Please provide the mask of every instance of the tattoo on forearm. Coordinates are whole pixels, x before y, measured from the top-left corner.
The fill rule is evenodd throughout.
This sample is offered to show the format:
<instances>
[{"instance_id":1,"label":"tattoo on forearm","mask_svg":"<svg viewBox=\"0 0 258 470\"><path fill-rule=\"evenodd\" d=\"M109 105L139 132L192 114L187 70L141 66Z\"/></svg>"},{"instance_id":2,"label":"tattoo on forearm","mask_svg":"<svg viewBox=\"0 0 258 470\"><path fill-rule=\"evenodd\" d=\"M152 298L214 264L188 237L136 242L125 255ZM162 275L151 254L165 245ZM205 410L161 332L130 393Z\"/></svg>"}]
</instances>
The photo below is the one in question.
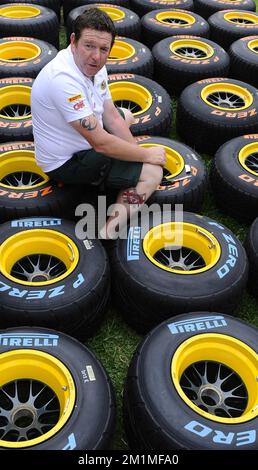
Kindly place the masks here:
<instances>
[{"instance_id":1,"label":"tattoo on forearm","mask_svg":"<svg viewBox=\"0 0 258 470\"><path fill-rule=\"evenodd\" d=\"M80 119L80 123L81 127L82 127L90 131L95 129L97 126L97 120L95 115L92 115L85 118Z\"/></svg>"},{"instance_id":2,"label":"tattoo on forearm","mask_svg":"<svg viewBox=\"0 0 258 470\"><path fill-rule=\"evenodd\" d=\"M132 188L132 189L124 191L122 195L123 202L128 204L131 205L137 205L137 206L141 205L145 202L146 198L146 194L138 194L136 190L136 188Z\"/></svg>"}]
</instances>

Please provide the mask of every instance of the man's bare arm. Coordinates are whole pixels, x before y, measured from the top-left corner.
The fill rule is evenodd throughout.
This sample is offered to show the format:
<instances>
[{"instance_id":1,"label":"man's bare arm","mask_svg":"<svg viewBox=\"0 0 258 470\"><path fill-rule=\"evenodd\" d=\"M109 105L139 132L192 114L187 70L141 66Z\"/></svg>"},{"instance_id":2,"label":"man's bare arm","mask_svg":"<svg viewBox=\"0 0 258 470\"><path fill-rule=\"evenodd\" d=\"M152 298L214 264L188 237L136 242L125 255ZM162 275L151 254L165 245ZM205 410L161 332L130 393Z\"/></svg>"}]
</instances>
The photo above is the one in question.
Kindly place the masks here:
<instances>
[{"instance_id":1,"label":"man's bare arm","mask_svg":"<svg viewBox=\"0 0 258 470\"><path fill-rule=\"evenodd\" d=\"M145 148L126 141L116 136L110 134L102 128L94 114L79 119L70 123L72 127L82 135L97 152L102 153L112 158L127 161L131 161L142 162L160 165L164 165L165 161L165 151L163 147L158 146Z\"/></svg>"}]
</instances>

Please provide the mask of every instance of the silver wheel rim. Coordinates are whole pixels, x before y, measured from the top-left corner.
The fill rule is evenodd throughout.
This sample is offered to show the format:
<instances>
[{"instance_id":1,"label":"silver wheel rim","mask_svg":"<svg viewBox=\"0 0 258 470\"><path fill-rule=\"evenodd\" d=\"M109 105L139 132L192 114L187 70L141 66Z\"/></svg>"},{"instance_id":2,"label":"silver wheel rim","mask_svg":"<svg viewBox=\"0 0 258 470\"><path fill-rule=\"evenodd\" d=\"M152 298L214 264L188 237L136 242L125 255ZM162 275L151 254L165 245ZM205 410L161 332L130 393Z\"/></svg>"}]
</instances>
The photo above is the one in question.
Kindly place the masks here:
<instances>
[{"instance_id":1,"label":"silver wheel rim","mask_svg":"<svg viewBox=\"0 0 258 470\"><path fill-rule=\"evenodd\" d=\"M180 385L182 389L187 396L196 406L212 415L229 418L235 418L241 416L244 412L246 408L248 399L248 394L245 385L239 375L230 368L223 364L211 361L200 361L189 366L182 375L180 381Z\"/></svg>"},{"instance_id":2,"label":"silver wheel rim","mask_svg":"<svg viewBox=\"0 0 258 470\"><path fill-rule=\"evenodd\" d=\"M184 46L186 47L181 47L177 48L175 52L179 55L186 58L198 59L207 57L206 56L206 53L202 50L194 47Z\"/></svg>"},{"instance_id":3,"label":"silver wheel rim","mask_svg":"<svg viewBox=\"0 0 258 470\"><path fill-rule=\"evenodd\" d=\"M245 161L245 165L249 168L248 169L258 174L258 152L251 154L247 157Z\"/></svg>"},{"instance_id":4,"label":"silver wheel rim","mask_svg":"<svg viewBox=\"0 0 258 470\"><path fill-rule=\"evenodd\" d=\"M136 103L132 101L124 100L118 100L120 101L115 101L116 106L123 108L125 108L132 112L132 113L136 113L142 111L142 108Z\"/></svg>"},{"instance_id":5,"label":"silver wheel rim","mask_svg":"<svg viewBox=\"0 0 258 470\"><path fill-rule=\"evenodd\" d=\"M241 108L245 106L245 102L242 97L231 92L222 92L218 91L218 92L211 93L211 94L207 96L207 101L213 105L219 107L231 109L236 109Z\"/></svg>"},{"instance_id":6,"label":"silver wheel rim","mask_svg":"<svg viewBox=\"0 0 258 470\"><path fill-rule=\"evenodd\" d=\"M11 270L11 274L14 278L29 282L45 282L56 278L64 274L67 270L65 265L62 261L55 257L50 255L42 254L36 254L34 255L26 256L21 259L15 263Z\"/></svg>"},{"instance_id":7,"label":"silver wheel rim","mask_svg":"<svg viewBox=\"0 0 258 470\"><path fill-rule=\"evenodd\" d=\"M181 249L175 249L163 248L155 253L154 259L163 265L172 269L183 271L192 271L203 268L206 266L205 262L202 257L195 251L191 249L184 247L179 248Z\"/></svg>"},{"instance_id":8,"label":"silver wheel rim","mask_svg":"<svg viewBox=\"0 0 258 470\"><path fill-rule=\"evenodd\" d=\"M5 185L7 186L14 187L20 187L33 186L40 183L44 181L44 179L42 176L35 173L29 172L23 171L25 172L19 172L11 173L5 176L0 182Z\"/></svg>"},{"instance_id":9,"label":"silver wheel rim","mask_svg":"<svg viewBox=\"0 0 258 470\"><path fill-rule=\"evenodd\" d=\"M28 379L23 379L10 382L0 388L0 439L5 441L18 442L30 440L38 437L46 433L58 423L60 412L60 405L57 397L53 390L45 384L36 380Z\"/></svg>"},{"instance_id":10,"label":"silver wheel rim","mask_svg":"<svg viewBox=\"0 0 258 470\"><path fill-rule=\"evenodd\" d=\"M31 116L31 110L30 106L21 104L11 104L13 105L9 105L1 109L0 114L5 117L10 118L22 118L26 117Z\"/></svg>"}]
</instances>

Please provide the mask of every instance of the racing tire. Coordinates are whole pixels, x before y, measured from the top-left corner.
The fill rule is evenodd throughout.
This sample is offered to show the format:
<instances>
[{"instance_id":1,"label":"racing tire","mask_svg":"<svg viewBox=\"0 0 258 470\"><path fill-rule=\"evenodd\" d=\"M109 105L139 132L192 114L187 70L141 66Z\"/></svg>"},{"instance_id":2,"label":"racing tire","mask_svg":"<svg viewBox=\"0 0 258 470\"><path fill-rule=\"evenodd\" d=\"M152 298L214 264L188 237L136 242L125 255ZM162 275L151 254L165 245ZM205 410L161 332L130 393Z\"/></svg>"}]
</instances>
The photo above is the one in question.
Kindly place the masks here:
<instances>
[{"instance_id":1,"label":"racing tire","mask_svg":"<svg viewBox=\"0 0 258 470\"><path fill-rule=\"evenodd\" d=\"M141 17L153 10L173 8L173 9L194 10L194 4L193 0L130 0L131 9L135 12Z\"/></svg>"},{"instance_id":2,"label":"racing tire","mask_svg":"<svg viewBox=\"0 0 258 470\"><path fill-rule=\"evenodd\" d=\"M254 135L247 135L236 138L224 144L217 152L214 159L211 172L211 182L215 199L221 210L241 221L249 222L256 218L258 213L258 134Z\"/></svg>"},{"instance_id":3,"label":"racing tire","mask_svg":"<svg viewBox=\"0 0 258 470\"><path fill-rule=\"evenodd\" d=\"M169 204L173 207L177 204L183 204L184 210L196 212L201 209L207 185L207 175L206 168L200 156L187 146L174 140L160 137L140 136L135 139L138 145L146 147L151 146L164 146L166 153L166 162L163 171L163 178L158 188L151 196L148 200L148 204Z\"/></svg>"},{"instance_id":4,"label":"racing tire","mask_svg":"<svg viewBox=\"0 0 258 470\"><path fill-rule=\"evenodd\" d=\"M65 22L71 10L83 6L84 8L93 3L96 4L100 3L104 3L112 5L116 5L129 8L129 0L108 0L104 2L102 0L102 2L98 0L64 0L63 3L63 8L64 18Z\"/></svg>"},{"instance_id":5,"label":"racing tire","mask_svg":"<svg viewBox=\"0 0 258 470\"><path fill-rule=\"evenodd\" d=\"M177 221L178 215L174 212L159 211L141 214L141 222L136 221L127 227L127 236L116 240L113 247L111 260L113 287L112 299L117 308L123 315L128 324L140 333L144 333L152 328L162 321L174 315L190 311L209 310L225 311L227 313L233 313L239 305L247 281L248 269L248 264L245 250L234 234L228 229L210 218L187 212L183 212L182 223Z\"/></svg>"},{"instance_id":6,"label":"racing tire","mask_svg":"<svg viewBox=\"0 0 258 470\"><path fill-rule=\"evenodd\" d=\"M5 221L22 217L39 216L46 216L65 217L69 219L74 219L75 208L82 200L83 188L81 188L76 185L65 185L50 179L38 166L35 159L34 150L34 142L13 142L0 144L0 219L1 223Z\"/></svg>"},{"instance_id":7,"label":"racing tire","mask_svg":"<svg viewBox=\"0 0 258 470\"><path fill-rule=\"evenodd\" d=\"M190 85L183 90L178 101L177 116L177 130L184 142L199 151L213 155L221 145L235 137L246 134L258 133L258 121L257 117L258 103L257 89L246 83L228 78L209 78Z\"/></svg>"},{"instance_id":8,"label":"racing tire","mask_svg":"<svg viewBox=\"0 0 258 470\"><path fill-rule=\"evenodd\" d=\"M236 0L232 1L228 0L194 0L195 11L204 18L207 19L212 15L217 12L223 10L231 9L231 10L235 9L240 10L256 11L256 5L254 0Z\"/></svg>"},{"instance_id":9,"label":"racing tire","mask_svg":"<svg viewBox=\"0 0 258 470\"><path fill-rule=\"evenodd\" d=\"M152 135L168 136L170 132L172 123L172 113L171 100L165 89L156 82L148 78L139 75L129 74L112 74L108 76L109 82L109 87L113 100L118 107L128 108L134 116L135 122L131 125L130 130L134 136L147 134Z\"/></svg>"},{"instance_id":10,"label":"racing tire","mask_svg":"<svg viewBox=\"0 0 258 470\"><path fill-rule=\"evenodd\" d=\"M247 254L249 260L249 264L250 268L248 282L248 288L253 296L258 299L258 217L253 222L250 228L248 233L244 244Z\"/></svg>"},{"instance_id":11,"label":"racing tire","mask_svg":"<svg viewBox=\"0 0 258 470\"><path fill-rule=\"evenodd\" d=\"M106 66L108 74L123 73L131 73L146 76L144 77L152 78L153 74L153 59L152 54L148 47L141 43L133 39L129 38L119 37L117 36L114 43L107 61Z\"/></svg>"},{"instance_id":12,"label":"racing tire","mask_svg":"<svg viewBox=\"0 0 258 470\"><path fill-rule=\"evenodd\" d=\"M256 36L250 36L242 38L232 43L230 47L228 52L230 57L230 76L239 80L243 80L257 88L258 88L258 62L257 58L258 48L258 35Z\"/></svg>"},{"instance_id":13,"label":"racing tire","mask_svg":"<svg viewBox=\"0 0 258 470\"><path fill-rule=\"evenodd\" d=\"M24 140L33 140L32 121L30 102L31 89L34 81L32 78L26 77L14 77L8 78L8 77L0 80L0 125L1 129L0 138L0 142Z\"/></svg>"},{"instance_id":14,"label":"racing tire","mask_svg":"<svg viewBox=\"0 0 258 470\"><path fill-rule=\"evenodd\" d=\"M233 42L243 37L258 34L258 13L254 12L239 10L224 10L219 12L215 13L209 17L208 22L210 26L211 39L222 46L223 48L227 50Z\"/></svg>"},{"instance_id":15,"label":"racing tire","mask_svg":"<svg viewBox=\"0 0 258 470\"><path fill-rule=\"evenodd\" d=\"M67 18L66 28L67 30L67 38L68 44L70 40L70 36L73 31L73 23L78 16L88 9L91 8L97 7L106 12L110 17L113 20L116 31L117 36L122 36L131 38L136 39L140 39L141 29L141 24L140 19L137 14L126 8L116 5L112 5L104 3L100 3L96 4L91 4L87 6L83 6L73 9L69 14Z\"/></svg>"},{"instance_id":16,"label":"racing tire","mask_svg":"<svg viewBox=\"0 0 258 470\"><path fill-rule=\"evenodd\" d=\"M188 11L173 9L165 9L163 10L154 10L148 13L141 18L142 34L142 41L149 47L153 47L158 42L165 38L170 36L187 35L191 35L203 37L209 37L209 26L206 20L205 20L195 13Z\"/></svg>"},{"instance_id":17,"label":"racing tire","mask_svg":"<svg viewBox=\"0 0 258 470\"><path fill-rule=\"evenodd\" d=\"M56 14L60 22L60 15L61 1L59 0L38 0L34 2L36 3L36 4L50 9L54 11ZM10 0L8 3L21 3L25 4L27 3L31 4L34 3L30 0L20 0ZM6 1L7 0L0 0L0 5L3 4L7 3Z\"/></svg>"},{"instance_id":18,"label":"racing tire","mask_svg":"<svg viewBox=\"0 0 258 470\"><path fill-rule=\"evenodd\" d=\"M106 253L99 240L77 239L75 232L75 223L59 218L36 217L15 220L2 224L0 237L1 249L0 293L1 301L1 312L0 327L29 326L49 327L64 332L84 341L86 337L94 334L104 315L108 306L110 288L109 267Z\"/></svg>"},{"instance_id":19,"label":"racing tire","mask_svg":"<svg viewBox=\"0 0 258 470\"><path fill-rule=\"evenodd\" d=\"M12 76L17 77L26 77L35 78L44 66L54 58L58 52L56 48L52 45L50 43L32 38L19 37L6 38L0 39L0 78L8 77Z\"/></svg>"},{"instance_id":20,"label":"racing tire","mask_svg":"<svg viewBox=\"0 0 258 470\"><path fill-rule=\"evenodd\" d=\"M229 57L223 48L208 39L194 36L182 36L166 38L159 42L153 47L152 52L154 59L154 78L158 80L161 85L167 90L169 94L179 94L184 88L198 80L211 77L223 77L228 75L229 67Z\"/></svg>"},{"instance_id":21,"label":"racing tire","mask_svg":"<svg viewBox=\"0 0 258 470\"><path fill-rule=\"evenodd\" d=\"M258 419L256 378L252 371L257 370L257 359L258 329L240 320L221 313L201 311L177 316L168 320L157 327L142 341L131 362L126 380L124 394L124 423L130 448L138 451L161 450L242 451L258 449L255 431ZM171 462L174 457L178 459L178 455L170 455Z\"/></svg>"},{"instance_id":22,"label":"racing tire","mask_svg":"<svg viewBox=\"0 0 258 470\"><path fill-rule=\"evenodd\" d=\"M9 4L11 3L6 3L0 6L0 37L18 37L16 36L32 37L45 41L47 37L49 43L53 44L59 50L59 22L56 13L51 9L39 5L35 5L31 3L27 4L17 3Z\"/></svg>"},{"instance_id":23,"label":"racing tire","mask_svg":"<svg viewBox=\"0 0 258 470\"><path fill-rule=\"evenodd\" d=\"M1 379L0 390L1 427L0 432L0 449L9 451L20 450L100 450L109 449L114 431L115 407L113 389L109 378L105 370L94 354L86 347L69 336L51 329L24 327L22 328L12 328L1 331L0 358ZM13 394L14 386L17 391L17 397Z\"/></svg>"}]
</instances>

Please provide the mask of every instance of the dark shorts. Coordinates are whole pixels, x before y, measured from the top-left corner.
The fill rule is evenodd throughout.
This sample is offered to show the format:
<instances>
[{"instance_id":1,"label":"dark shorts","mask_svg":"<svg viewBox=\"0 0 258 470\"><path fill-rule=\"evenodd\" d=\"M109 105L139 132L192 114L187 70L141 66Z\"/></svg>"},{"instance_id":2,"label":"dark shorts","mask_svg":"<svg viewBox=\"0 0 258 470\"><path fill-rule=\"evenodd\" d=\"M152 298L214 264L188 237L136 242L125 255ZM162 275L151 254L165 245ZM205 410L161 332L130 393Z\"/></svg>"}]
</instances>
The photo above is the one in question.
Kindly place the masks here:
<instances>
[{"instance_id":1,"label":"dark shorts","mask_svg":"<svg viewBox=\"0 0 258 470\"><path fill-rule=\"evenodd\" d=\"M67 184L81 184L97 186L102 186L103 189L107 188L114 189L124 189L136 186L139 180L143 163L139 162L135 162L123 161L110 158L102 154L97 152L93 149L90 149L77 152L73 154L72 158L56 169L47 173L50 178ZM118 111L122 114L121 110Z\"/></svg>"}]
</instances>

